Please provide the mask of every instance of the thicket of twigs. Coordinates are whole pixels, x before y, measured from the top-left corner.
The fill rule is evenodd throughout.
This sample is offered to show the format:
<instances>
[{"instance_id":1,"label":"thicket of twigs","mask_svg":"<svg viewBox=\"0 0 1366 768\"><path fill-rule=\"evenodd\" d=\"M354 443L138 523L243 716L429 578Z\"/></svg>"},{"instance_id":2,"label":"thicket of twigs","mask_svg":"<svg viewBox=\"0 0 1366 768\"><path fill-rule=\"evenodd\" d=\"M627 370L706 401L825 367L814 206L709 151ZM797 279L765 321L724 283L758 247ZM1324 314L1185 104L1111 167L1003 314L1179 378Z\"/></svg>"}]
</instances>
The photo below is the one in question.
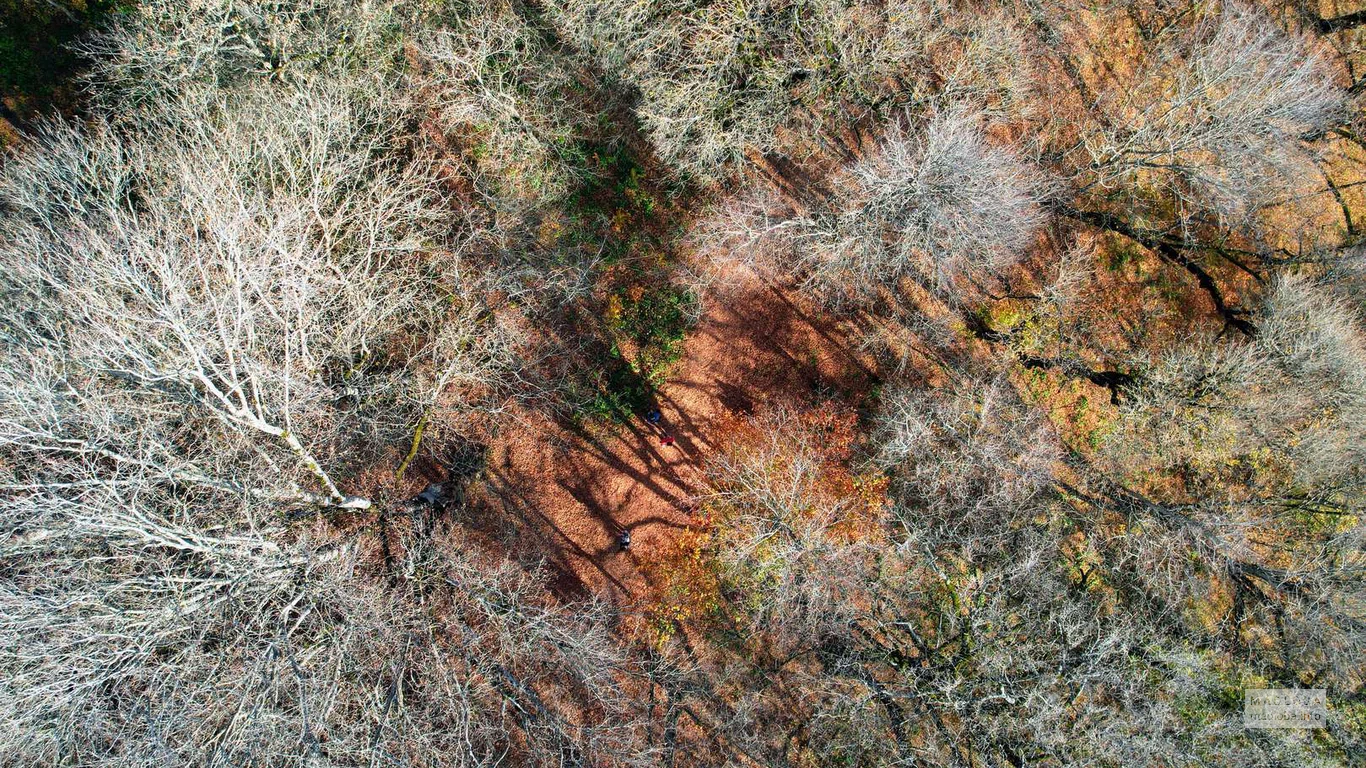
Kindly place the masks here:
<instances>
[{"instance_id":1,"label":"thicket of twigs","mask_svg":"<svg viewBox=\"0 0 1366 768\"><path fill-rule=\"evenodd\" d=\"M1329 3L764 0L758 2L142 0L81 40L88 100L82 118L43 121L3 160L0 195L0 763L19 765L1114 765L1362 765L1366 757L1366 279L1357 223L1366 207L1358 76L1366 14ZM663 378L698 302L696 276L741 270L796 287L846 328L877 368L878 386L857 402L776 402L732 421L698 491L696 523L666 563L657 601L631 607L658 631L626 632L616 604L554 598L543 573L391 492L419 445L480 441L523 408L581 420L622 415ZM1241 692L1250 688L1326 688L1329 726L1317 731L1243 729ZM671 312L630 321L645 367L619 361L623 273Z\"/></svg>"}]
</instances>

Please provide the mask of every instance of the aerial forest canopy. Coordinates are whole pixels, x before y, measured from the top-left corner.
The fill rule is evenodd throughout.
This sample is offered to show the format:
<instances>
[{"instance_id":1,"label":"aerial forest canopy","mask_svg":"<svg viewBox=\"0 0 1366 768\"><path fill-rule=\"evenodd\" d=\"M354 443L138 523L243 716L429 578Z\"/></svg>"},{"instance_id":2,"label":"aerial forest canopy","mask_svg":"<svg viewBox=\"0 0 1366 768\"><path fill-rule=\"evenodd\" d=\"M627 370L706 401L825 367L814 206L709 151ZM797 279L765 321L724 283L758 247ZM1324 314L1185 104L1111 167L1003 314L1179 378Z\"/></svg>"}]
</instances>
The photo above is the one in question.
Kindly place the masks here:
<instances>
[{"instance_id":1,"label":"aerial forest canopy","mask_svg":"<svg viewBox=\"0 0 1366 768\"><path fill-rule=\"evenodd\" d=\"M8 0L0 40L0 766L1017 766L1362 766L1366 758L1366 6L1346 0L139 0L129 3ZM1316 728L1249 728L1244 696L1260 689L1323 690L1327 719Z\"/></svg>"}]
</instances>

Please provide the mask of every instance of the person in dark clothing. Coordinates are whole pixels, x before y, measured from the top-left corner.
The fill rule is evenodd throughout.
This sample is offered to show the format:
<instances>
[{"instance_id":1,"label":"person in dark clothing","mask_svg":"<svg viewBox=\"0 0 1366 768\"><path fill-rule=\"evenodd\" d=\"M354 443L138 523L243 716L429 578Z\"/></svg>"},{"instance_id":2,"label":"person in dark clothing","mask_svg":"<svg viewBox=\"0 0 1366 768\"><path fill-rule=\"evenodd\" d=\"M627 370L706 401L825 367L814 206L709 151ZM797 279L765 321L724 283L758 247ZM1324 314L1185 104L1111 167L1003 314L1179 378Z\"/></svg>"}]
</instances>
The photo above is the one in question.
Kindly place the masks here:
<instances>
[{"instance_id":1,"label":"person in dark clothing","mask_svg":"<svg viewBox=\"0 0 1366 768\"><path fill-rule=\"evenodd\" d=\"M647 422L653 425L659 425L662 420L662 412L657 408L652 408L646 413L645 418Z\"/></svg>"},{"instance_id":2,"label":"person in dark clothing","mask_svg":"<svg viewBox=\"0 0 1366 768\"><path fill-rule=\"evenodd\" d=\"M436 507L442 498L443 492L443 485L439 483L434 483L427 486L414 500L414 502L423 503Z\"/></svg>"},{"instance_id":3,"label":"person in dark clothing","mask_svg":"<svg viewBox=\"0 0 1366 768\"><path fill-rule=\"evenodd\" d=\"M618 535L617 539L620 549L624 551L629 549L631 544L631 535L629 530L623 529Z\"/></svg>"}]
</instances>

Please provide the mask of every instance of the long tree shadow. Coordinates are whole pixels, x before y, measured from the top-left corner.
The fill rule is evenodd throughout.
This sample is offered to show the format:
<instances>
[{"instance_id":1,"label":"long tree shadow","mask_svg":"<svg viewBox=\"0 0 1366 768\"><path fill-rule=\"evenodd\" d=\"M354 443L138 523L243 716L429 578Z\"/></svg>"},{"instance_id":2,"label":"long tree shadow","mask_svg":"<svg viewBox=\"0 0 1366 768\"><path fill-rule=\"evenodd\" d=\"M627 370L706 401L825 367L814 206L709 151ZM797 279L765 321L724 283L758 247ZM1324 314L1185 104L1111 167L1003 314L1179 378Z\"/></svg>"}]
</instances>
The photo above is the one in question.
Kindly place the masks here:
<instances>
[{"instance_id":1,"label":"long tree shadow","mask_svg":"<svg viewBox=\"0 0 1366 768\"><path fill-rule=\"evenodd\" d=\"M836 337L831 330L832 323L828 321L819 321L796 305L782 289L770 283L766 283L766 287L772 296L786 308L788 312L828 344L829 348L838 352L872 384L880 383L881 379L879 375L867 366L845 341Z\"/></svg>"},{"instance_id":2,"label":"long tree shadow","mask_svg":"<svg viewBox=\"0 0 1366 768\"><path fill-rule=\"evenodd\" d=\"M591 477L576 477L572 479L559 479L555 482L589 512L601 525L604 532L615 537L627 529L619 520L620 514L632 501L633 493L628 493L618 501L614 502L602 491L603 485Z\"/></svg>"},{"instance_id":3,"label":"long tree shadow","mask_svg":"<svg viewBox=\"0 0 1366 768\"><path fill-rule=\"evenodd\" d=\"M491 469L485 487L501 501L502 509L515 510L521 517L521 524L540 538L540 551L551 556L550 561L555 574L554 585L564 598L585 598L593 592L577 574L576 569L564 559L562 553L566 551L591 564L622 596L630 596L631 590L599 562L602 553L591 553L566 533L518 488L517 480L500 469Z\"/></svg>"},{"instance_id":4,"label":"long tree shadow","mask_svg":"<svg viewBox=\"0 0 1366 768\"><path fill-rule=\"evenodd\" d=\"M689 492L687 483L677 472L665 456L652 447L652 442L638 426L634 423L626 425L626 431L634 436L636 445L630 449L635 457L647 466L659 466L659 476L641 470L612 450L603 439L582 429L575 429L580 442L579 448L605 465L631 478L663 500L675 504ZM668 490L659 480L660 476L678 490ZM629 441L617 440L625 446Z\"/></svg>"},{"instance_id":5,"label":"long tree shadow","mask_svg":"<svg viewBox=\"0 0 1366 768\"><path fill-rule=\"evenodd\" d=\"M677 445L688 460L696 464L701 462L704 457L703 446L708 450L715 450L715 443L706 436L708 425L698 423L689 412L686 406L662 390L657 396L658 402L670 406L671 420L676 418L679 427L673 427L666 423L664 429L677 438Z\"/></svg>"},{"instance_id":6,"label":"long tree shadow","mask_svg":"<svg viewBox=\"0 0 1366 768\"><path fill-rule=\"evenodd\" d=\"M564 403L582 420L627 422L650 401L664 369L677 358L687 326L689 292L675 280L679 235L696 201L691 189L658 158L634 111L638 95L562 36L539 2L517 1L509 6L561 67L574 71L573 86L557 90L553 97L571 103L576 111L596 119L583 121L572 136L554 143L554 150L577 181L555 207L562 214L548 230L516 255L536 268L559 269L568 264L581 268L592 289L578 293L536 319L546 337L570 339L553 357L555 369L541 372L566 384Z\"/></svg>"}]
</instances>

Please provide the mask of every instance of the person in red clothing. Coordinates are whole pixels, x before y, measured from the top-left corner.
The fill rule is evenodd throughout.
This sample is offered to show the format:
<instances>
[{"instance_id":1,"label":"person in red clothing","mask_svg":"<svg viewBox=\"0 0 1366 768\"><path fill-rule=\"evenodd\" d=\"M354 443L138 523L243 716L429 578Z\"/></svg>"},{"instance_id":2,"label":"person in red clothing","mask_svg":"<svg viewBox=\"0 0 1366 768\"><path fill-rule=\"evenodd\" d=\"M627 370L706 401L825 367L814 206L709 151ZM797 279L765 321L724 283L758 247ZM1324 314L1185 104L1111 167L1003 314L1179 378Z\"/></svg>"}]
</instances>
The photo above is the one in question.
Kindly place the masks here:
<instances>
[{"instance_id":1,"label":"person in red clothing","mask_svg":"<svg viewBox=\"0 0 1366 768\"><path fill-rule=\"evenodd\" d=\"M669 432L665 431L662 414L658 407L651 407L644 415L645 421L660 435L660 444L663 446L671 446L675 444L675 438Z\"/></svg>"}]
</instances>

